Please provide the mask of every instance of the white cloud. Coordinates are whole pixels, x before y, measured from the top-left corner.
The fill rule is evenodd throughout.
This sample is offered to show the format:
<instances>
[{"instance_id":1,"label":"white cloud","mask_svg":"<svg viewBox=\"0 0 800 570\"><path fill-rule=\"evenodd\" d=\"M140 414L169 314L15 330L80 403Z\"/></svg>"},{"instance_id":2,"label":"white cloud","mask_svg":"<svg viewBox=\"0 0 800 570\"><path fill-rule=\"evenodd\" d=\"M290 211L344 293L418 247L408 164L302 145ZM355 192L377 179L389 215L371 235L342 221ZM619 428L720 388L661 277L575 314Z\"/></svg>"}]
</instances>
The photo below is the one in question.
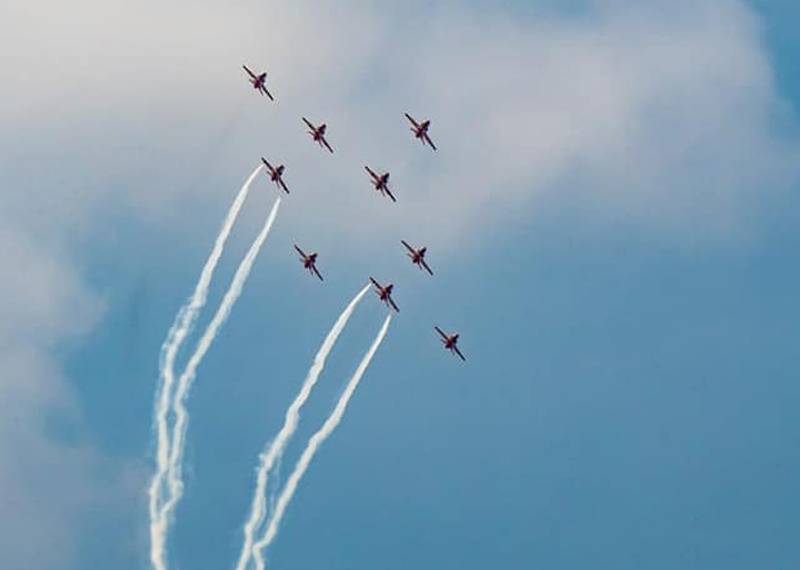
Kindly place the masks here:
<instances>
[{"instance_id":1,"label":"white cloud","mask_svg":"<svg viewBox=\"0 0 800 570\"><path fill-rule=\"evenodd\" d=\"M262 152L286 161L295 184L293 223L347 239L382 232L422 234L441 243L462 240L467 227L488 230L522 207L535 219L537 202L584 201L584 211L673 239L724 239L753 229L753 209L770 202L797 176L797 145L776 135L773 124L785 107L776 91L757 21L744 3L734 0L695 3L658 1L631 8L626 2L597 2L579 18L552 15L515 20L512 16L450 4L433 10L422 3L391 7L373 3L246 3L231 7L220 4L85 2L82 9L21 3L16 9L28 24L14 27L5 47L27 41L30 49L15 51L5 84L22 91L4 111L7 121L49 121L58 139L80 134L103 166L103 181L81 172L110 201L130 200L146 217L174 219L163 210L220 189L179 183L167 165L195 165L215 133L230 132L224 146L214 149L224 160L250 166ZM394 209L374 198L360 168L364 161L393 170L401 202ZM270 105L248 92L238 65L246 61L255 67L268 66L278 105ZM432 133L442 150L433 157L412 140L401 114L406 110L434 118ZM303 136L299 114L329 121L336 157L321 156ZM115 178L125 180L125 196L111 194ZM354 209L363 223L354 226L342 223Z\"/></svg>"},{"instance_id":2,"label":"white cloud","mask_svg":"<svg viewBox=\"0 0 800 570\"><path fill-rule=\"evenodd\" d=\"M454 244L470 226L488 231L521 207L536 215L538 201L585 201L585 211L673 239L722 239L752 230L754 209L772 201L797 175L797 144L781 139L772 128L783 108L757 22L743 2L731 0L697 3L656 1L631 8L626 2L596 2L579 18L551 15L526 19L450 4L433 10L423 4L389 7L373 3L244 3L231 7L216 3L84 2L82 9L24 3L15 8L22 21L3 42L30 46L14 54L5 84L22 91L4 111L7 121L55 122L56 137L69 137L72 126L105 164L103 186L111 186L115 177L142 183L125 183L127 196L103 196L110 201L129 200L147 217L170 216L159 210L220 189L177 183L167 164L197 164L195 156L212 133L234 129L219 155L249 166L264 152L286 160L296 187L293 223L345 238L402 231ZM394 170L401 203L392 209L371 194L360 166L366 161ZM324 158L303 138L300 114L328 120L338 155ZM432 132L442 151L431 157L411 139L401 113L406 110L434 118ZM248 92L238 64L269 67L278 105L269 105ZM341 222L355 209L364 223L353 226Z\"/></svg>"},{"instance_id":3,"label":"white cloud","mask_svg":"<svg viewBox=\"0 0 800 570\"><path fill-rule=\"evenodd\" d=\"M129 467L101 457L82 436L79 407L50 350L66 338L81 334L96 321L102 308L97 299L87 292L70 263L37 245L21 230L12 230L8 220L2 219L0 264L4 269L0 290L0 367L3 371L0 383L0 543L4 568L66 568L77 554L78 537L88 514L100 506L125 501L130 509L133 495L127 480ZM75 432L74 437L63 431L64 426ZM54 431L53 422L63 428Z\"/></svg>"},{"instance_id":4,"label":"white cloud","mask_svg":"<svg viewBox=\"0 0 800 570\"><path fill-rule=\"evenodd\" d=\"M48 356L32 349L0 350L3 373L0 420L0 497L0 547L5 565L10 568L58 568L61 560L68 565L75 553L76 529L66 522L79 520L84 509L93 504L91 489L91 466L96 460L87 448L54 442L45 432L45 416L53 413L53 408L69 407L62 399L66 390L55 369L50 365Z\"/></svg>"}]
</instances>

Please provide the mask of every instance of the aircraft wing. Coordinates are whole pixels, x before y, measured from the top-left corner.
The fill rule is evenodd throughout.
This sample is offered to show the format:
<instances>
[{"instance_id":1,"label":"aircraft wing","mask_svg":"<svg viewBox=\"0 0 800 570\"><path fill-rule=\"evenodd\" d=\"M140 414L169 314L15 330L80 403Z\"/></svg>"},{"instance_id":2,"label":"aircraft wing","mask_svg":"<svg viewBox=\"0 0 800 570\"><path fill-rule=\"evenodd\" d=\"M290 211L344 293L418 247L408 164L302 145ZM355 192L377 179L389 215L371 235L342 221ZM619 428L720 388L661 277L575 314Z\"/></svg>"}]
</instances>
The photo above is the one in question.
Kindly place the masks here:
<instances>
[{"instance_id":1,"label":"aircraft wing","mask_svg":"<svg viewBox=\"0 0 800 570\"><path fill-rule=\"evenodd\" d=\"M382 289L381 285L372 277L369 278L372 284L379 289Z\"/></svg>"},{"instance_id":2,"label":"aircraft wing","mask_svg":"<svg viewBox=\"0 0 800 570\"><path fill-rule=\"evenodd\" d=\"M319 281L323 281L323 278L320 273L317 269L315 265L312 265L311 267L314 274L321 280Z\"/></svg>"},{"instance_id":3,"label":"aircraft wing","mask_svg":"<svg viewBox=\"0 0 800 570\"><path fill-rule=\"evenodd\" d=\"M266 159L262 157L261 159L265 166L271 171L275 170L274 169Z\"/></svg>"},{"instance_id":4,"label":"aircraft wing","mask_svg":"<svg viewBox=\"0 0 800 570\"><path fill-rule=\"evenodd\" d=\"M327 141L323 136L321 139L321 140L325 147L332 153L334 152L333 150Z\"/></svg>"},{"instance_id":5,"label":"aircraft wing","mask_svg":"<svg viewBox=\"0 0 800 570\"><path fill-rule=\"evenodd\" d=\"M423 136L426 142L430 145L433 150L437 150L436 147L426 132Z\"/></svg>"},{"instance_id":6,"label":"aircraft wing","mask_svg":"<svg viewBox=\"0 0 800 570\"><path fill-rule=\"evenodd\" d=\"M395 311L399 313L399 309L391 297L390 295L387 299L388 302Z\"/></svg>"},{"instance_id":7,"label":"aircraft wing","mask_svg":"<svg viewBox=\"0 0 800 570\"><path fill-rule=\"evenodd\" d=\"M376 180L379 178L375 172L371 170L368 166L365 166L365 169L372 178Z\"/></svg>"},{"instance_id":8,"label":"aircraft wing","mask_svg":"<svg viewBox=\"0 0 800 570\"><path fill-rule=\"evenodd\" d=\"M434 326L435 329L444 340L447 340L448 338L446 334L437 326Z\"/></svg>"},{"instance_id":9,"label":"aircraft wing","mask_svg":"<svg viewBox=\"0 0 800 570\"><path fill-rule=\"evenodd\" d=\"M386 194L390 197L393 202L397 202L396 198L394 196L388 188L385 188L385 190Z\"/></svg>"},{"instance_id":10,"label":"aircraft wing","mask_svg":"<svg viewBox=\"0 0 800 570\"><path fill-rule=\"evenodd\" d=\"M302 117L303 122L313 131L317 130L316 129L313 124L308 121L305 117Z\"/></svg>"},{"instance_id":11,"label":"aircraft wing","mask_svg":"<svg viewBox=\"0 0 800 570\"><path fill-rule=\"evenodd\" d=\"M290 193L288 188L284 181L280 178L278 178L278 182L281 188L288 194Z\"/></svg>"},{"instance_id":12,"label":"aircraft wing","mask_svg":"<svg viewBox=\"0 0 800 570\"><path fill-rule=\"evenodd\" d=\"M272 101L274 101L274 99L270 92L265 88L267 87L262 86L261 88L263 93Z\"/></svg>"},{"instance_id":13,"label":"aircraft wing","mask_svg":"<svg viewBox=\"0 0 800 570\"><path fill-rule=\"evenodd\" d=\"M421 259L420 261L422 265L428 273L432 276L433 274L432 270L430 268L427 264L424 259Z\"/></svg>"},{"instance_id":14,"label":"aircraft wing","mask_svg":"<svg viewBox=\"0 0 800 570\"><path fill-rule=\"evenodd\" d=\"M461 361L466 361L466 359L462 353L460 351L457 346L454 345L453 348L454 352L463 360Z\"/></svg>"},{"instance_id":15,"label":"aircraft wing","mask_svg":"<svg viewBox=\"0 0 800 570\"><path fill-rule=\"evenodd\" d=\"M402 240L401 239L401 244L405 246L408 250L410 253L415 254L416 252L406 241Z\"/></svg>"},{"instance_id":16,"label":"aircraft wing","mask_svg":"<svg viewBox=\"0 0 800 570\"><path fill-rule=\"evenodd\" d=\"M298 247L295 243L294 247L296 250L303 258L307 258L307 256L300 247Z\"/></svg>"},{"instance_id":17,"label":"aircraft wing","mask_svg":"<svg viewBox=\"0 0 800 570\"><path fill-rule=\"evenodd\" d=\"M255 74L245 65L242 65L243 69L248 73L253 80L256 80L257 78Z\"/></svg>"},{"instance_id":18,"label":"aircraft wing","mask_svg":"<svg viewBox=\"0 0 800 570\"><path fill-rule=\"evenodd\" d=\"M413 124L415 128L419 128L419 124L407 113L405 113L406 118Z\"/></svg>"}]
</instances>

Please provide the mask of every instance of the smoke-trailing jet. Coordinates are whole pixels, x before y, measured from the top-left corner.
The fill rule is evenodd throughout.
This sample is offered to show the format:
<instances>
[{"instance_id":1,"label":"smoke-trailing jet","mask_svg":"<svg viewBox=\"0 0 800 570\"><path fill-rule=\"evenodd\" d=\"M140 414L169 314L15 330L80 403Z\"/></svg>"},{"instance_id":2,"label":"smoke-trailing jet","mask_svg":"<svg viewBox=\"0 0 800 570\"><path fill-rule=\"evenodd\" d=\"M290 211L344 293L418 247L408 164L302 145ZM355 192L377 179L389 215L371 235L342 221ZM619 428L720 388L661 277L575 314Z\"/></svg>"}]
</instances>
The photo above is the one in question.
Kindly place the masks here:
<instances>
[{"instance_id":1,"label":"smoke-trailing jet","mask_svg":"<svg viewBox=\"0 0 800 570\"><path fill-rule=\"evenodd\" d=\"M397 312L399 312L399 309L393 300L391 295L394 285L390 283L385 286L381 286L373 277L370 277L370 280L376 289L376 292L381 300Z\"/></svg>"},{"instance_id":2,"label":"smoke-trailing jet","mask_svg":"<svg viewBox=\"0 0 800 570\"><path fill-rule=\"evenodd\" d=\"M281 164L274 168L264 157L260 158L269 171L268 175L269 175L271 181L275 182L278 187L288 194L289 194L289 190L282 178L282 175L285 169L285 166Z\"/></svg>"},{"instance_id":3,"label":"smoke-trailing jet","mask_svg":"<svg viewBox=\"0 0 800 570\"><path fill-rule=\"evenodd\" d=\"M430 126L431 120L423 120L421 123L417 121L407 113L405 113L406 118L411 122L413 126L411 130L414 134L414 136L422 142L423 146L427 143L433 150L437 149L427 133Z\"/></svg>"},{"instance_id":4,"label":"smoke-trailing jet","mask_svg":"<svg viewBox=\"0 0 800 570\"><path fill-rule=\"evenodd\" d=\"M295 244L294 247L296 251L300 254L302 263L304 267L314 274L323 282L323 279L316 266L317 253L306 254L300 247Z\"/></svg>"},{"instance_id":5,"label":"smoke-trailing jet","mask_svg":"<svg viewBox=\"0 0 800 570\"><path fill-rule=\"evenodd\" d=\"M310 130L308 131L314 141L318 142L321 147L323 146L332 153L334 152L333 150L325 138L325 134L327 127L325 123L321 124L319 127L315 127L311 122L304 117L301 118Z\"/></svg>"},{"instance_id":6,"label":"smoke-trailing jet","mask_svg":"<svg viewBox=\"0 0 800 570\"><path fill-rule=\"evenodd\" d=\"M247 73L250 77L249 81L252 85L254 89L261 93L262 95L266 95L271 101L274 101L274 98L266 88L265 84L267 75L266 71L262 73L257 75L253 72L245 65L242 65L243 68Z\"/></svg>"},{"instance_id":7,"label":"smoke-trailing jet","mask_svg":"<svg viewBox=\"0 0 800 570\"><path fill-rule=\"evenodd\" d=\"M428 247L423 247L419 249L415 249L405 241L401 240L402 243L408 251L407 255L412 261L416 265L422 270L424 268L430 275L434 275L432 271L425 260L425 255Z\"/></svg>"},{"instance_id":8,"label":"smoke-trailing jet","mask_svg":"<svg viewBox=\"0 0 800 570\"><path fill-rule=\"evenodd\" d=\"M367 166L364 167L371 179L373 185L377 191L381 192L382 195L387 195L395 203L396 199L389 189L388 184L390 173L386 172L379 176Z\"/></svg>"},{"instance_id":9,"label":"smoke-trailing jet","mask_svg":"<svg viewBox=\"0 0 800 570\"><path fill-rule=\"evenodd\" d=\"M461 361L466 361L466 359L457 347L457 343L459 338L459 334L455 333L451 335L448 335L441 330L437 325L434 328L442 338L441 339L444 345L444 348L448 350L452 353L456 354L463 360Z\"/></svg>"}]
</instances>

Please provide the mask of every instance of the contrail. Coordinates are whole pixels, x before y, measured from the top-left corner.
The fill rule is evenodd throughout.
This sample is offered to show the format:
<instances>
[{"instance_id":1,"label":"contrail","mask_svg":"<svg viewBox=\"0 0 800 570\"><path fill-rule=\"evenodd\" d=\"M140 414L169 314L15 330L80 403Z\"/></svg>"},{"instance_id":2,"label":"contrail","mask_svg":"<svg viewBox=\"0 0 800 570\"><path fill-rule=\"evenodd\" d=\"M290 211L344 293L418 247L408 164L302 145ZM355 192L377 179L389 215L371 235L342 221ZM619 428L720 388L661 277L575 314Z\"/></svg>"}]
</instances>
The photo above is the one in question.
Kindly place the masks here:
<instances>
[{"instance_id":1,"label":"contrail","mask_svg":"<svg viewBox=\"0 0 800 570\"><path fill-rule=\"evenodd\" d=\"M276 460L280 458L288 442L296 430L299 420L301 408L307 400L323 369L328 356L359 302L371 287L368 283L350 302L336 321L318 351L298 394L287 410L284 423L274 440L270 443L266 453L261 453L256 485L251 504L249 517L244 526L244 540L236 570L246 570L252 553L254 534L263 522L266 512L266 491L269 474Z\"/></svg>"},{"instance_id":2,"label":"contrail","mask_svg":"<svg viewBox=\"0 0 800 570\"><path fill-rule=\"evenodd\" d=\"M261 231L256 238L237 269L233 279L220 305L199 341L184 370L178 379L171 408L175 418L169 450L167 473L168 498L161 508L159 513L158 538L163 551L171 514L183 493L182 471L181 466L188 413L185 407L185 401L194 380L197 369L220 329L227 319L233 306L240 295L256 257L270 231L276 217L281 200L279 196L273 206Z\"/></svg>"},{"instance_id":3,"label":"contrail","mask_svg":"<svg viewBox=\"0 0 800 570\"><path fill-rule=\"evenodd\" d=\"M151 564L158 570L165 570L163 533L159 531L161 527L159 515L164 479L167 470L169 447L167 418L172 387L174 383L174 365L177 354L183 342L195 323L197 316L207 299L208 289L215 269L222 254L224 246L248 194L252 182L262 169L260 164L248 178L233 201L196 285L192 295L180 309L161 348L159 363L159 384L156 397L154 413L154 430L157 436L156 451L156 470L148 490L151 544Z\"/></svg>"},{"instance_id":4,"label":"contrail","mask_svg":"<svg viewBox=\"0 0 800 570\"><path fill-rule=\"evenodd\" d=\"M290 475L283 490L279 496L273 513L269 521L265 532L260 540L253 546L253 554L258 570L264 570L263 550L271 544L276 535L284 513L296 490L298 484L308 467L320 445L326 440L339 424L345 412L350 399L358 385L362 376L386 334L393 315L389 314L373 343L348 383L336 406L321 428L311 437L294 470Z\"/></svg>"}]
</instances>

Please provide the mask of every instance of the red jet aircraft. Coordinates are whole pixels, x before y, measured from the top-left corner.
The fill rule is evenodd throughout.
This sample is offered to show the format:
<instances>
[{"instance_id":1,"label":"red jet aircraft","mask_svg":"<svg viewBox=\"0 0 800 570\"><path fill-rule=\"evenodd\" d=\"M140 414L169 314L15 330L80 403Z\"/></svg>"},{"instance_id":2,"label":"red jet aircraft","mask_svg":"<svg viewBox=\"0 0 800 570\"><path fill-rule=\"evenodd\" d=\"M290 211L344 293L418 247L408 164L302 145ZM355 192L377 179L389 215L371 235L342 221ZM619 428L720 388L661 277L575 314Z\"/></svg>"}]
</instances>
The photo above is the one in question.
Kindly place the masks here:
<instances>
[{"instance_id":1,"label":"red jet aircraft","mask_svg":"<svg viewBox=\"0 0 800 570\"><path fill-rule=\"evenodd\" d=\"M424 258L428 247L423 247L419 249L415 249L405 241L401 240L402 245L406 247L408 251L407 255L412 261L416 265L422 270L424 268L430 275L434 274L427 264Z\"/></svg>"},{"instance_id":2,"label":"red jet aircraft","mask_svg":"<svg viewBox=\"0 0 800 570\"><path fill-rule=\"evenodd\" d=\"M366 165L365 168L372 180L375 190L379 191L383 195L388 195L393 202L396 202L396 199L389 189L388 184L390 174L387 172L379 176Z\"/></svg>"},{"instance_id":3,"label":"red jet aircraft","mask_svg":"<svg viewBox=\"0 0 800 570\"><path fill-rule=\"evenodd\" d=\"M281 164L274 168L266 159L262 157L262 161L269 171L269 176L271 180L288 194L289 194L289 190L282 178L282 175L285 169L285 166Z\"/></svg>"},{"instance_id":4,"label":"red jet aircraft","mask_svg":"<svg viewBox=\"0 0 800 570\"><path fill-rule=\"evenodd\" d=\"M459 338L459 334L457 333L450 335L445 334L438 326L434 326L435 329L439 334L444 345L444 348L448 350L452 353L456 354L463 360L461 361L466 361L466 359L457 347L457 343Z\"/></svg>"},{"instance_id":5,"label":"red jet aircraft","mask_svg":"<svg viewBox=\"0 0 800 570\"><path fill-rule=\"evenodd\" d=\"M411 122L413 126L411 130L414 134L415 138L419 139L423 143L423 147L427 143L433 150L437 150L435 146L428 134L428 129L430 126L430 120L426 120L420 123L419 123L407 113L405 113L406 118Z\"/></svg>"},{"instance_id":6,"label":"red jet aircraft","mask_svg":"<svg viewBox=\"0 0 800 570\"><path fill-rule=\"evenodd\" d=\"M318 142L319 145L324 147L332 153L334 152L333 150L326 140L324 135L326 131L326 124L322 124L318 127L316 127L309 121L304 117L301 118L309 128L309 133L312 137L314 141Z\"/></svg>"},{"instance_id":7,"label":"red jet aircraft","mask_svg":"<svg viewBox=\"0 0 800 570\"><path fill-rule=\"evenodd\" d=\"M302 262L304 267L315 274L322 282L323 278L317 269L315 265L318 253L305 254L302 249L295 244L294 247L301 257Z\"/></svg>"},{"instance_id":8,"label":"red jet aircraft","mask_svg":"<svg viewBox=\"0 0 800 570\"><path fill-rule=\"evenodd\" d=\"M393 300L392 301L391 295L394 285L390 283L385 286L381 286L374 278L370 277L370 280L377 290L376 292L381 300L397 312L399 312L399 309Z\"/></svg>"},{"instance_id":9,"label":"red jet aircraft","mask_svg":"<svg viewBox=\"0 0 800 570\"><path fill-rule=\"evenodd\" d=\"M264 72L258 75L254 74L246 65L242 65L244 69L250 77L249 81L256 90L262 94L267 96L272 102L274 99L265 86L267 72Z\"/></svg>"}]
</instances>

